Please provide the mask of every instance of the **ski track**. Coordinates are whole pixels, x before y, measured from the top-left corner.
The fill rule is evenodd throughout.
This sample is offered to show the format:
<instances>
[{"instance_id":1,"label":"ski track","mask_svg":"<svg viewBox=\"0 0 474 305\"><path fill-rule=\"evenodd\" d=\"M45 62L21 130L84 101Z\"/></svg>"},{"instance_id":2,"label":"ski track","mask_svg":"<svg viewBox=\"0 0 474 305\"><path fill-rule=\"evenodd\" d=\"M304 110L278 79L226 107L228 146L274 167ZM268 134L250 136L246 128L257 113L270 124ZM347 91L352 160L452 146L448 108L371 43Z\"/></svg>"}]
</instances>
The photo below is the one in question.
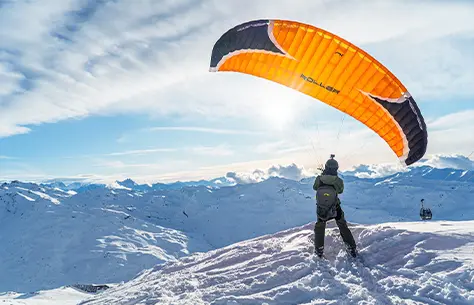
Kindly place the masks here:
<instances>
[{"instance_id":1,"label":"ski track","mask_svg":"<svg viewBox=\"0 0 474 305\"><path fill-rule=\"evenodd\" d=\"M455 305L474 304L474 265L461 260L441 260L441 252L451 252L468 247L468 251L473 249L474 233L473 222L469 234L459 234L454 237L426 232L415 232L384 226L365 227L357 225L351 227L359 247L360 255L358 259L350 258L343 248L337 229L328 226L325 244L327 259L319 259L312 254L314 249L309 241L312 235L313 223L300 227L257 238L205 253L199 253L144 271L133 280L81 303L90 305L95 304L211 304L215 305L234 304L411 304Z\"/></svg>"}]
</instances>

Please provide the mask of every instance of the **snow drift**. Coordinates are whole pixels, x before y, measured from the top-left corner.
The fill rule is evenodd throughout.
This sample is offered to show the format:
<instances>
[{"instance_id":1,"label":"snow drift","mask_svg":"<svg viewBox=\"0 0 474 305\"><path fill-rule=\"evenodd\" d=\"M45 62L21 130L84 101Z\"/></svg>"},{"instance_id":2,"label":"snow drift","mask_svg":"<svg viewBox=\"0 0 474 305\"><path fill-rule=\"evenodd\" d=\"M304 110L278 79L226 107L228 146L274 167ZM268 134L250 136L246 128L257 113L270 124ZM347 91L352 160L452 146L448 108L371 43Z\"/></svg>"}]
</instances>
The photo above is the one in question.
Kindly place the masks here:
<instances>
[{"instance_id":1,"label":"snow drift","mask_svg":"<svg viewBox=\"0 0 474 305\"><path fill-rule=\"evenodd\" d=\"M264 235L291 229L313 221L315 217L314 192L312 188L313 178L307 178L297 181L273 177L259 183L228 185L184 185L152 189L128 180L109 186L89 184L77 188L58 183L41 185L16 181L0 185L0 292L10 291L22 294L33 291L54 289L73 284L110 284L130 280L141 271L166 262L174 262L192 253L210 251ZM345 175L345 191L341 197L346 217L349 222L369 225L387 222L418 222L419 200L424 197L426 206L433 210L433 221L474 220L474 171L443 169L421 166L409 171L379 178L359 178L353 175ZM45 295L56 295L56 292L45 292ZM39 293L29 299L43 296Z\"/></svg>"},{"instance_id":2,"label":"snow drift","mask_svg":"<svg viewBox=\"0 0 474 305\"><path fill-rule=\"evenodd\" d=\"M362 260L353 260L347 257L336 229L327 229L326 245L328 260L321 260L315 257L309 239L312 234L313 223L242 242L206 253L200 253L144 271L131 281L110 290L81 304L282 304L474 304L474 221L462 222L404 223L364 226L360 225L351 226L359 247Z\"/></svg>"}]
</instances>

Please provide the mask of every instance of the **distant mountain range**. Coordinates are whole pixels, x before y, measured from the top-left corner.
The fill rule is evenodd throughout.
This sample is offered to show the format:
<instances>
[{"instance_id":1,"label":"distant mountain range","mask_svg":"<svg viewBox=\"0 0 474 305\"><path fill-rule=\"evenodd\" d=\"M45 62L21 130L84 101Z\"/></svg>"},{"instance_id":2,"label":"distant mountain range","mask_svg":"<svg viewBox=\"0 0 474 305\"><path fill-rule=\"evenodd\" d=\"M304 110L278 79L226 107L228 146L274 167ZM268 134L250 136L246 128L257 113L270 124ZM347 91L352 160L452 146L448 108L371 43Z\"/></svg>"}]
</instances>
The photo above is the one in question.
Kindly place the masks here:
<instances>
[{"instance_id":1,"label":"distant mountain range","mask_svg":"<svg viewBox=\"0 0 474 305\"><path fill-rule=\"evenodd\" d=\"M376 182L389 179L393 181L410 179L422 177L424 179L446 181L459 181L470 182L474 181L474 170L465 170L449 168L435 168L427 165L423 166L413 167L406 171L383 175L378 173L368 165L360 165L351 170L340 173L342 177L351 181L355 178L362 179L368 179ZM203 186L215 188L237 185L237 183L234 179L226 177L220 177L209 180L189 181L180 181L169 183L139 184L130 178L107 185L107 184L80 182L74 182L67 184L61 181L56 180L52 180L39 184L42 186L52 188L58 188L62 190L72 190L77 192L81 192L98 188L122 188L131 190L144 192L156 190L165 190L180 189L184 187ZM307 177L300 180L308 182L316 177ZM11 183L20 183L18 180ZM243 182L238 183L243 185Z\"/></svg>"},{"instance_id":2,"label":"distant mountain range","mask_svg":"<svg viewBox=\"0 0 474 305\"><path fill-rule=\"evenodd\" d=\"M29 182L11 181L0 185L0 272L9 277L0 277L0 291L34 291L78 283L114 283L131 279L140 271L164 262L174 261L191 253L211 250L249 239L306 224L315 220L315 201L312 186L315 177L308 177L297 181L280 177L270 177L258 183L237 183L227 178L219 178L208 181L161 183L150 185L138 184L130 179L109 184L65 183L57 181L39 184ZM420 198L433 210L433 220L474 220L474 171L423 166L384 176L374 175L374 169L364 166L341 174L345 182L345 189L341 199L347 221L365 224L419 220Z\"/></svg>"}]
</instances>

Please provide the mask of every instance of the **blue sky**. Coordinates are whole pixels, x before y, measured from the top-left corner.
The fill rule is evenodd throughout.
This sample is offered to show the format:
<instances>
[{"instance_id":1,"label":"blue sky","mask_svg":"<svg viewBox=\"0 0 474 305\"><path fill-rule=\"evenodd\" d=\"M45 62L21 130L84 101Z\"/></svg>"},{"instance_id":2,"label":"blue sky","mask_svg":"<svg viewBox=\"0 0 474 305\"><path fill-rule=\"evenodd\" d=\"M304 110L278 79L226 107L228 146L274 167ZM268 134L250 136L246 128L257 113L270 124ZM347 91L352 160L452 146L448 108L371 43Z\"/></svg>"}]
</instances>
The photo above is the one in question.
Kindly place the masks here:
<instances>
[{"instance_id":1,"label":"blue sky","mask_svg":"<svg viewBox=\"0 0 474 305\"><path fill-rule=\"evenodd\" d=\"M0 1L0 179L38 180L52 178L111 180L131 177L140 181L148 181L203 178L222 175L229 171L245 171L295 163L311 172L332 152L336 153L343 169L359 164L388 163L397 162L397 158L382 140L360 123L325 105L285 87L245 75L207 72L213 43L229 28L244 21L263 18L276 18L298 20L324 28L344 37L368 51L397 75L411 92L421 109L428 126L429 138L427 156L443 154L470 154L474 148L474 25L474 1L411 1L389 0L382 2L369 0L274 1L210 1L206 0L132 1L98 1L52 0L48 1Z\"/></svg>"}]
</instances>

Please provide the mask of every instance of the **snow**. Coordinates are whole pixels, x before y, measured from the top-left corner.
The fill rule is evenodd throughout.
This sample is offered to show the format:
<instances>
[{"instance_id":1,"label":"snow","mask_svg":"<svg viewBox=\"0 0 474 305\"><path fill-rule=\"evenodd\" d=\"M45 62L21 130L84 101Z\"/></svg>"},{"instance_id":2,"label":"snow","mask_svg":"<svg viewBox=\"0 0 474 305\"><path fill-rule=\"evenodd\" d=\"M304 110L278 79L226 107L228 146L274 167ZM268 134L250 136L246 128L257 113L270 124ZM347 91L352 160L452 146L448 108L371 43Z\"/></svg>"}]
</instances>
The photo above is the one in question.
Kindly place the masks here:
<instances>
[{"instance_id":1,"label":"snow","mask_svg":"<svg viewBox=\"0 0 474 305\"><path fill-rule=\"evenodd\" d=\"M76 305L81 301L89 297L92 294L81 292L73 288L67 287L62 287L57 289L45 291L41 291L29 293L16 293L12 292L8 293L0 293L0 303L7 305Z\"/></svg>"},{"instance_id":2,"label":"snow","mask_svg":"<svg viewBox=\"0 0 474 305\"><path fill-rule=\"evenodd\" d=\"M28 200L29 201L34 201L36 200L23 194L19 192L18 195L19 195Z\"/></svg>"},{"instance_id":3,"label":"snow","mask_svg":"<svg viewBox=\"0 0 474 305\"><path fill-rule=\"evenodd\" d=\"M326 241L326 253L328 260L320 260L312 254L313 250L309 241L312 235L313 223L257 238L205 253L198 253L171 263L160 265L145 271L131 281L81 303L86 304L278 304L474 304L474 265L472 261L462 259L472 255L474 248L474 221L460 223L454 222L435 222L428 225L438 233L429 232L424 223L399 223L394 226L388 224L367 226L354 224L351 228L359 246L362 261L349 259L342 248L342 242L336 229L328 227ZM456 231L456 235L442 234L449 232L446 226ZM407 225L410 229L396 228Z\"/></svg>"},{"instance_id":4,"label":"snow","mask_svg":"<svg viewBox=\"0 0 474 305\"><path fill-rule=\"evenodd\" d=\"M132 190L132 188L131 187L127 187L123 185L118 183L119 182L115 182L109 185L107 185L108 188L115 189L119 189Z\"/></svg>"},{"instance_id":5,"label":"snow","mask_svg":"<svg viewBox=\"0 0 474 305\"><path fill-rule=\"evenodd\" d=\"M95 191L97 196L85 193L82 197L74 196L67 198L59 205L50 204L52 196L39 196L36 191L31 193L37 196L34 203L13 191L25 191L11 188L6 192L0 195L0 258L0 291L15 291L20 293L51 289L76 283L109 282L118 282L132 278L141 270L167 260L175 260L192 252L206 250L210 248L199 236L191 238L183 232L148 221L148 217L137 218L130 215L127 209L117 208L115 198L111 194ZM111 204L102 204L105 199L110 199Z\"/></svg>"},{"instance_id":6,"label":"snow","mask_svg":"<svg viewBox=\"0 0 474 305\"><path fill-rule=\"evenodd\" d=\"M353 171L349 176L343 173L345 189L341 199L346 218L351 222L364 258L365 264L350 263L344 258L336 230L328 229L327 242L329 262L314 261L307 238L311 232L315 214L313 177L297 181L274 176L256 183L235 184L223 179L169 184L140 185L129 179L116 183L116 187L99 184L66 185L59 182L49 185L15 181L2 184L0 194L0 298L13 304L41 302L41 295L50 297L59 303L64 298L64 304L93 296L94 302L104 304L117 302L175 304L220 304L293 304L297 302L313 304L474 304L474 273L473 269L474 235L474 171L422 166L384 177L360 178ZM69 295L67 285L98 283L115 284L122 282L126 284L97 294ZM433 221L419 222L419 204L421 198L433 212Z\"/></svg>"},{"instance_id":7,"label":"snow","mask_svg":"<svg viewBox=\"0 0 474 305\"><path fill-rule=\"evenodd\" d=\"M35 194L44 199L49 200L53 203L56 204L60 204L60 201L58 199L54 198L49 195L42 192L34 191L30 190L31 193Z\"/></svg>"}]
</instances>

